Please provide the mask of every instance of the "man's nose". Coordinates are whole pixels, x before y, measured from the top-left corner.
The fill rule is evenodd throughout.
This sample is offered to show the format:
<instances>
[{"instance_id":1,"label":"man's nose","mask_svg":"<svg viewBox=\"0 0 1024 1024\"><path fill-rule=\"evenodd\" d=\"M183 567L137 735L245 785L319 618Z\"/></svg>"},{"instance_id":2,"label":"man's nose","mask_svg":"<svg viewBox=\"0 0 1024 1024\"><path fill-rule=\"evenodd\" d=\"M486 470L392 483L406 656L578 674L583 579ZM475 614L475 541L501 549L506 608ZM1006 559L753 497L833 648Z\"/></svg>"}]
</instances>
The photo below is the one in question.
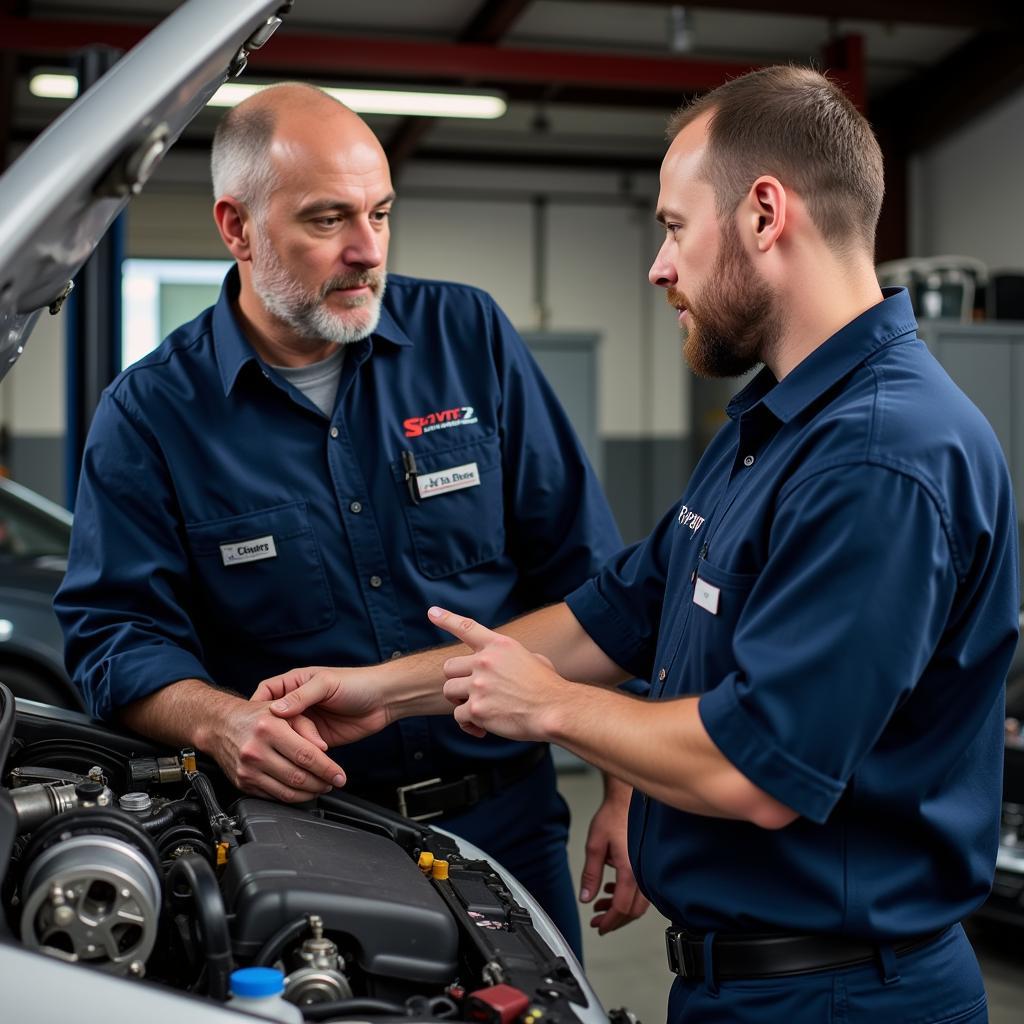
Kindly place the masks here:
<instances>
[{"instance_id":1,"label":"man's nose","mask_svg":"<svg viewBox=\"0 0 1024 1024\"><path fill-rule=\"evenodd\" d=\"M656 286L666 288L674 286L678 281L678 276L673 265L665 256L664 246L658 253L649 271L649 282Z\"/></svg>"},{"instance_id":2,"label":"man's nose","mask_svg":"<svg viewBox=\"0 0 1024 1024\"><path fill-rule=\"evenodd\" d=\"M383 261L383 248L379 231L366 220L357 220L345 239L342 255L343 262L347 265L368 268L380 266Z\"/></svg>"}]
</instances>

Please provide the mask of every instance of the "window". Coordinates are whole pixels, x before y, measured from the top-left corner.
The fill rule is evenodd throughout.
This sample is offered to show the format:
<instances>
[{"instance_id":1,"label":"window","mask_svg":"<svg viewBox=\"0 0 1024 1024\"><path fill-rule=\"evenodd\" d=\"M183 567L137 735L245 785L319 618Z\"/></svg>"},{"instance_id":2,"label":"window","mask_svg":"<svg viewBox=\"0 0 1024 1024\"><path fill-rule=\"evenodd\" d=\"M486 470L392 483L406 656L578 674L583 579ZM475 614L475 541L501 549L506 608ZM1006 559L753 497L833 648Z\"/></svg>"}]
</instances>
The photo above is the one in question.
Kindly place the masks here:
<instances>
[{"instance_id":1,"label":"window","mask_svg":"<svg viewBox=\"0 0 1024 1024\"><path fill-rule=\"evenodd\" d=\"M182 260L130 259L124 261L122 280L123 326L122 351L122 369L152 351L168 333L194 317L217 300L223 278L232 263L226 260Z\"/></svg>"}]
</instances>

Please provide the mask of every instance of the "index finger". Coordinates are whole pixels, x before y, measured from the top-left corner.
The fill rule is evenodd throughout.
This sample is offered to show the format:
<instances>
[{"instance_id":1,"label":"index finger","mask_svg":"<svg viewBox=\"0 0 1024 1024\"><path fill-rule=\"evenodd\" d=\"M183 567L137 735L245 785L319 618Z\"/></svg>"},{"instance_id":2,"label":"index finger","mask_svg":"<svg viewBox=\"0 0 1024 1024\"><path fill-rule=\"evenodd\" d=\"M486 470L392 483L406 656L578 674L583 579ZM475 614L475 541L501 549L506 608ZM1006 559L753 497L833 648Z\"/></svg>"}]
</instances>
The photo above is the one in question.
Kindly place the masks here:
<instances>
[{"instance_id":1,"label":"index finger","mask_svg":"<svg viewBox=\"0 0 1024 1024\"><path fill-rule=\"evenodd\" d=\"M344 771L339 765L306 739L293 730L289 728L274 745L280 754L296 765L304 769L318 778L337 787L345 784L346 778Z\"/></svg>"},{"instance_id":2,"label":"index finger","mask_svg":"<svg viewBox=\"0 0 1024 1024\"><path fill-rule=\"evenodd\" d=\"M282 697L291 691L301 686L319 670L319 666L311 666L298 669L292 669L285 673L262 680L249 699L254 702L274 700Z\"/></svg>"},{"instance_id":3,"label":"index finger","mask_svg":"<svg viewBox=\"0 0 1024 1024\"><path fill-rule=\"evenodd\" d=\"M272 713L281 718L293 718L297 715L335 695L338 689L337 684L325 678L313 676L308 681L273 700L269 707Z\"/></svg>"},{"instance_id":4,"label":"index finger","mask_svg":"<svg viewBox=\"0 0 1024 1024\"><path fill-rule=\"evenodd\" d=\"M468 646L475 652L479 651L500 635L470 618L458 615L445 609L435 606L428 608L428 616L432 622Z\"/></svg>"}]
</instances>

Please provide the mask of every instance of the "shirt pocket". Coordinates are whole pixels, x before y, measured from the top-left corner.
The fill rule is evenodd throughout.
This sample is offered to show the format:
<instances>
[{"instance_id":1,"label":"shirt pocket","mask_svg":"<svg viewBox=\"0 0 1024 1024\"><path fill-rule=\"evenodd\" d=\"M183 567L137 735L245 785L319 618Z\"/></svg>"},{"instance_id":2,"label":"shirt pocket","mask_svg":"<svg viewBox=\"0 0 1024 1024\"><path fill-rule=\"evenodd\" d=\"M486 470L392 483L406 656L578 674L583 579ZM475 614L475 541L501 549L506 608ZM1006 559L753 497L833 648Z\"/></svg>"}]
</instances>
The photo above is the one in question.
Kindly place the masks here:
<instances>
[{"instance_id":1,"label":"shirt pocket","mask_svg":"<svg viewBox=\"0 0 1024 1024\"><path fill-rule=\"evenodd\" d=\"M713 688L723 679L738 668L734 652L734 639L739 620L760 574L735 573L720 568L703 559L697 563L695 580L689 591L689 598L692 602L700 580L718 593L711 601L706 598L703 605L694 602L690 610L688 626L682 639L680 656L688 671L684 675L693 675L684 685L684 692L701 693ZM714 611L709 610L708 605L713 603Z\"/></svg>"},{"instance_id":2,"label":"shirt pocket","mask_svg":"<svg viewBox=\"0 0 1024 1024\"><path fill-rule=\"evenodd\" d=\"M418 567L426 578L437 579L492 561L505 550L503 487L500 444L497 436L493 435L480 440L441 450L414 452L418 477L475 463L480 485L461 488L414 501L405 478L405 468L401 459L391 462L393 479L405 517Z\"/></svg>"},{"instance_id":3,"label":"shirt pocket","mask_svg":"<svg viewBox=\"0 0 1024 1024\"><path fill-rule=\"evenodd\" d=\"M262 638L274 638L313 632L324 628L334 622L336 611L326 578L317 540L309 523L306 502L295 502L240 515L185 525L208 614L228 630ZM221 545L239 545L243 542L265 542L272 537L273 556L225 564Z\"/></svg>"}]
</instances>

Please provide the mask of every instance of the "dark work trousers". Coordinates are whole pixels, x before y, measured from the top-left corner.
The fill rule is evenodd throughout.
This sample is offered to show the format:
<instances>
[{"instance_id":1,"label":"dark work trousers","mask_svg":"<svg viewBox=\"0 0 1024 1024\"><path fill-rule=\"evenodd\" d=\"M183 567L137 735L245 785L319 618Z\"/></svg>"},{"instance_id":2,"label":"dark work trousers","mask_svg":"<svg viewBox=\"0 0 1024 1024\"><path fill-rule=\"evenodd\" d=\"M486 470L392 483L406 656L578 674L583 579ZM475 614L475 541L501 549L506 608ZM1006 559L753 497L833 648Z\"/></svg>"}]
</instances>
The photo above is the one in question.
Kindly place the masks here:
<instances>
[{"instance_id":1,"label":"dark work trousers","mask_svg":"<svg viewBox=\"0 0 1024 1024\"><path fill-rule=\"evenodd\" d=\"M923 947L894 957L888 947L881 947L877 964L786 978L689 982L677 977L670 993L667 1024L738 1024L774 1022L793 1024L983 1024L988 1021L987 1004L976 956L959 923Z\"/></svg>"},{"instance_id":2,"label":"dark work trousers","mask_svg":"<svg viewBox=\"0 0 1024 1024\"><path fill-rule=\"evenodd\" d=\"M570 813L564 800L557 791L555 770L550 752L526 778L508 786L465 812L437 819L437 824L475 844L501 864L525 887L544 909L577 955L582 961L582 937L574 887L568 864L567 847Z\"/></svg>"}]
</instances>

